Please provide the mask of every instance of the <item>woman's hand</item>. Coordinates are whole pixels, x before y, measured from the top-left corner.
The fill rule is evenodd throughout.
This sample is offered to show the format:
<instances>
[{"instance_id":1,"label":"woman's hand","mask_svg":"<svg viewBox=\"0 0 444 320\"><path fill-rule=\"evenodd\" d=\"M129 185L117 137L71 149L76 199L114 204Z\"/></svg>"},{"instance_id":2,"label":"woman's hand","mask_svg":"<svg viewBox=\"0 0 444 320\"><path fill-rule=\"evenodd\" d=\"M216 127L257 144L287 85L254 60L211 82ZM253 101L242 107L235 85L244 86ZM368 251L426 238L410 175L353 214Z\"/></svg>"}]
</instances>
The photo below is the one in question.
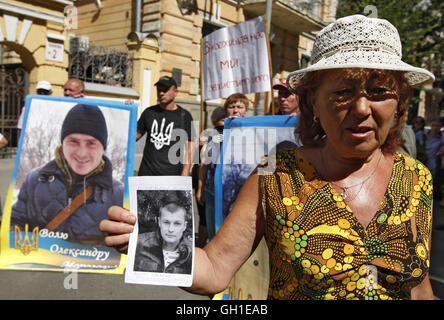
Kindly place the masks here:
<instances>
[{"instance_id":1,"label":"woman's hand","mask_svg":"<svg viewBox=\"0 0 444 320\"><path fill-rule=\"evenodd\" d=\"M102 232L107 233L107 235L105 238L105 243L107 246L114 247L119 251L123 253L127 252L130 234L134 229L134 225L136 221L136 216L122 207L113 206L108 209L108 215L109 219L103 220L100 223L99 227Z\"/></svg>"}]
</instances>

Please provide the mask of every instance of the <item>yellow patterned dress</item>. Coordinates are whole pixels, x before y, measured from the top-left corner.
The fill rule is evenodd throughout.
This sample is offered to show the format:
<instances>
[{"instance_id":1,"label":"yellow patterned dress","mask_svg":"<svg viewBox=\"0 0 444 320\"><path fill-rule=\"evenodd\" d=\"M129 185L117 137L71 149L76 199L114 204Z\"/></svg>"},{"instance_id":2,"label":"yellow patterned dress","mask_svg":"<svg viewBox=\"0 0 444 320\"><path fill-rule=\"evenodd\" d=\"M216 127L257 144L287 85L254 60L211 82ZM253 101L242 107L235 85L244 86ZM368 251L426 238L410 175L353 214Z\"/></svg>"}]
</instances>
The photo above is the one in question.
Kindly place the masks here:
<instances>
[{"instance_id":1,"label":"yellow patterned dress","mask_svg":"<svg viewBox=\"0 0 444 320\"><path fill-rule=\"evenodd\" d=\"M399 153L395 153L393 172L383 199L374 217L366 229L358 222L350 208L333 188L331 184L325 181L311 164L296 148L278 153L274 161L276 170L263 177L264 196L263 200L266 213L266 228L265 235L269 249L270 263L270 281L268 299L364 299L368 300L409 299L411 289L422 281L428 272L432 213L432 178L430 172L419 162L412 158Z\"/></svg>"}]
</instances>

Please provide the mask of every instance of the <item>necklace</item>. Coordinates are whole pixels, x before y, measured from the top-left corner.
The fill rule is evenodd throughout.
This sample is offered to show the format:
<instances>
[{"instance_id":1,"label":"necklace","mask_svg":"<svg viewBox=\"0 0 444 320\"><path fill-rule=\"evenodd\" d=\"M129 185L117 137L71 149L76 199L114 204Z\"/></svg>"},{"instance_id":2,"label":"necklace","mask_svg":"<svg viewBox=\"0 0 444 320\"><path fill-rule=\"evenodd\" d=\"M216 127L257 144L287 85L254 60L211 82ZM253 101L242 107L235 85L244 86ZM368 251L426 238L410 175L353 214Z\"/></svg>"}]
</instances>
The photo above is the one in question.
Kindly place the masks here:
<instances>
[{"instance_id":1,"label":"necklace","mask_svg":"<svg viewBox=\"0 0 444 320\"><path fill-rule=\"evenodd\" d=\"M378 167L383 154L381 151L381 154L378 160L377 164L371 174L362 181L356 184L349 186L341 186L337 184L332 181L327 181L329 182L335 186L343 190L340 194L344 201L349 197L347 193L348 190L357 186L360 186L359 190L356 192L355 196L347 201L347 202L351 202L355 199L362 189L364 184L374 175ZM321 161L325 168L325 164L323 156L322 149L320 149L320 153Z\"/></svg>"}]
</instances>

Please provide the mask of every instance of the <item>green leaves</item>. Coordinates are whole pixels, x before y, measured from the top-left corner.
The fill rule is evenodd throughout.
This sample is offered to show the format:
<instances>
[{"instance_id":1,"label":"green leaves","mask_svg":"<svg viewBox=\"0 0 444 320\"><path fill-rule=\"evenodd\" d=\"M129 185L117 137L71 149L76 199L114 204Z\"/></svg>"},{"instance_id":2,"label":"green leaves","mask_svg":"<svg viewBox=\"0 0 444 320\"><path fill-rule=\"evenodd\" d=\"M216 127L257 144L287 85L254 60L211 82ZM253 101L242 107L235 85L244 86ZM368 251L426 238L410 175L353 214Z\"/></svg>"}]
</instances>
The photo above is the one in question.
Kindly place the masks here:
<instances>
[{"instance_id":1,"label":"green leaves","mask_svg":"<svg viewBox=\"0 0 444 320\"><path fill-rule=\"evenodd\" d=\"M389 21L398 29L403 47L403 61L417 67L422 67L427 69L434 73L436 80L433 87L444 87L444 2L440 0L343 0L339 0L336 17L337 18L355 14L364 14L370 8L376 8L378 12L373 12L372 15Z\"/></svg>"}]
</instances>

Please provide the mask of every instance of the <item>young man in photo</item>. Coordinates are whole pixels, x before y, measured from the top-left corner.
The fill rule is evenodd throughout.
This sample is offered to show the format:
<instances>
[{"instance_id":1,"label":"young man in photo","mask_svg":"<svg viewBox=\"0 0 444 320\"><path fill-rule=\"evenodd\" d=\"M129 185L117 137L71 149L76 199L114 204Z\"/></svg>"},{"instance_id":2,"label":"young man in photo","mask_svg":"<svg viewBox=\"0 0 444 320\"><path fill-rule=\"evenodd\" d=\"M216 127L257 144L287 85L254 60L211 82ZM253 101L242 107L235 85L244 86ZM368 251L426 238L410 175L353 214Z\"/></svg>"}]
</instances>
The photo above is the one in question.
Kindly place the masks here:
<instances>
[{"instance_id":1,"label":"young man in photo","mask_svg":"<svg viewBox=\"0 0 444 320\"><path fill-rule=\"evenodd\" d=\"M23 232L27 224L29 232L36 228L67 234L67 241L85 244L102 244L105 234L99 230L99 222L106 218L108 208L114 205L123 205L123 184L112 177L112 162L104 155L107 144L108 132L105 119L100 109L94 106L77 104L66 114L61 131L61 144L55 149L55 159L43 166L28 173L20 189L18 199L12 208L10 228L13 232L17 226Z\"/></svg>"},{"instance_id":2,"label":"young man in photo","mask_svg":"<svg viewBox=\"0 0 444 320\"><path fill-rule=\"evenodd\" d=\"M192 239L186 234L186 230L192 222L190 214L181 202L178 197L173 194L166 194L161 201L161 204L157 213L157 221L158 229L154 231L144 232L139 235L136 250L134 266L134 271L141 271L167 273L191 274L192 248Z\"/></svg>"}]
</instances>

